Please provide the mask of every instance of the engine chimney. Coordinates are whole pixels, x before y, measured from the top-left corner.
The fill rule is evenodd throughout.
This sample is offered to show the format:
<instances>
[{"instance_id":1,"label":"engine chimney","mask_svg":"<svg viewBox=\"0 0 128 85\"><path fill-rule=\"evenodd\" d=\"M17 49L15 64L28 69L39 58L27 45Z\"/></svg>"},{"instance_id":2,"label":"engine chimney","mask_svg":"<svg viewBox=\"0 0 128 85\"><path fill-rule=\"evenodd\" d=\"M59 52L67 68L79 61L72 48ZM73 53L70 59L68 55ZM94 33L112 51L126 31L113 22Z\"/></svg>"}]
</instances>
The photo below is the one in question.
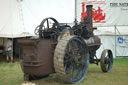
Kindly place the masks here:
<instances>
[{"instance_id":1,"label":"engine chimney","mask_svg":"<svg viewBox=\"0 0 128 85\"><path fill-rule=\"evenodd\" d=\"M92 15L92 9L93 5L88 5L86 6L87 10L87 20L89 21L87 21L89 25L89 30L92 36L93 34L93 28Z\"/></svg>"}]
</instances>

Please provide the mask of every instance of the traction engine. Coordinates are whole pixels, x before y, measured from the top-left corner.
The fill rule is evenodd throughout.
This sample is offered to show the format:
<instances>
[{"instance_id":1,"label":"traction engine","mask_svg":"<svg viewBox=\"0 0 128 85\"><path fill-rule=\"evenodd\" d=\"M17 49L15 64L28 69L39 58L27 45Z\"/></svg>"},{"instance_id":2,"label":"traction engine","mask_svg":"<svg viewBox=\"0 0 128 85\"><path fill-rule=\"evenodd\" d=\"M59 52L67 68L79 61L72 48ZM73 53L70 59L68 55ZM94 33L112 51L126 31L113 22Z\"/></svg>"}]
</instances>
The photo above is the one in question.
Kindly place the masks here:
<instances>
[{"instance_id":1,"label":"traction engine","mask_svg":"<svg viewBox=\"0 0 128 85\"><path fill-rule=\"evenodd\" d=\"M46 18L41 22L39 26L37 26L34 32L38 36L37 38L21 39L18 41L21 46L22 50L21 51L21 66L24 73L24 78L25 80L29 80L36 79L48 76L50 74L56 73L57 77L62 80L69 83L74 83L82 81L85 77L87 73L89 63L96 64L100 63L101 68L103 72L110 72L112 67L113 61L113 55L111 50L110 49L106 49L103 51L100 59L97 58L96 54L96 50L100 47L101 43L100 38L97 36L93 34L93 30L97 28L93 28L92 23L92 5L88 5L87 8L87 17L83 18L85 19L79 23L76 23L72 26L71 26L67 24L60 23L55 19L51 17Z\"/></svg>"}]
</instances>

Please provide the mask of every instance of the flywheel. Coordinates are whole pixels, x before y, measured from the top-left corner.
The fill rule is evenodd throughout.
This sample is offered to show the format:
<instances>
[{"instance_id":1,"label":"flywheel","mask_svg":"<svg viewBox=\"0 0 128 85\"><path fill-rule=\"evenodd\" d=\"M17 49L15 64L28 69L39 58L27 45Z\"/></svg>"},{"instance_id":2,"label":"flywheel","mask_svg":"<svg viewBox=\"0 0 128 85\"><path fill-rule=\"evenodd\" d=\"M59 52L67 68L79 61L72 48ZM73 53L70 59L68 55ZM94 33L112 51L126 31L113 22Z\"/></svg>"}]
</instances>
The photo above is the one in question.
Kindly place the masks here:
<instances>
[{"instance_id":1,"label":"flywheel","mask_svg":"<svg viewBox=\"0 0 128 85\"><path fill-rule=\"evenodd\" d=\"M82 81L85 77L87 73L88 69L89 59L89 53L86 45L84 41L84 40L79 37L75 36L66 36L68 37L63 37L58 43L55 50L54 57L54 65L55 71L57 75L58 78L62 80L69 83L76 83Z\"/></svg>"}]
</instances>

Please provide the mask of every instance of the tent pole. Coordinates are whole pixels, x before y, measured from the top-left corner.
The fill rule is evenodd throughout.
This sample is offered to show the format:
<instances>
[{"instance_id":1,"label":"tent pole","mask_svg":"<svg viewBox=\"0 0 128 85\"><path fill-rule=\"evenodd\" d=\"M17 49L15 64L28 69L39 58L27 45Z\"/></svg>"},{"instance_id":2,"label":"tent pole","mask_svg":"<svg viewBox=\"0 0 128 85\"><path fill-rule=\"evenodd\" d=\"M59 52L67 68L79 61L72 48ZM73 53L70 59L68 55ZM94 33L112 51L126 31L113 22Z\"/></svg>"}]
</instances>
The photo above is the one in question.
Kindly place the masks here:
<instances>
[{"instance_id":1,"label":"tent pole","mask_svg":"<svg viewBox=\"0 0 128 85\"><path fill-rule=\"evenodd\" d=\"M115 59L117 55L116 54L117 53L116 50L117 49L116 46L117 45L116 40L116 32L117 28L115 24L115 57Z\"/></svg>"},{"instance_id":2,"label":"tent pole","mask_svg":"<svg viewBox=\"0 0 128 85\"><path fill-rule=\"evenodd\" d=\"M4 45L4 37L3 39L3 47ZM4 49L3 50L4 52Z\"/></svg>"},{"instance_id":3,"label":"tent pole","mask_svg":"<svg viewBox=\"0 0 128 85\"><path fill-rule=\"evenodd\" d=\"M12 40L12 57L14 57L13 54L13 37Z\"/></svg>"}]
</instances>

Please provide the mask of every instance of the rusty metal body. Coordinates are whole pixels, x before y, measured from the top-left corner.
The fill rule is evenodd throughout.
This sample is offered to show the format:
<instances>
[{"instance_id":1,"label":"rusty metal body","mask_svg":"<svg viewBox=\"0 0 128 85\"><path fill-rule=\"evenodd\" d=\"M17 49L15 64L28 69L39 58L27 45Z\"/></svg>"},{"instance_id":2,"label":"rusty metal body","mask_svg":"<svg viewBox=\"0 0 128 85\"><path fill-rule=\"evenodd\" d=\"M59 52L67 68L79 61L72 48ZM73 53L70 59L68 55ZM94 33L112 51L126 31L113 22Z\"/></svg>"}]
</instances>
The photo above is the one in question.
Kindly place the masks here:
<instances>
[{"instance_id":1,"label":"rusty metal body","mask_svg":"<svg viewBox=\"0 0 128 85\"><path fill-rule=\"evenodd\" d=\"M23 50L21 54L22 54L21 56L21 60L22 70L23 70L25 74L29 74L31 76L35 76L33 77L37 76L39 77L47 75L55 72L53 66L53 53L52 44L51 46L52 41L50 40L33 39L32 39L22 39L18 41L20 45L21 45Z\"/></svg>"},{"instance_id":2,"label":"rusty metal body","mask_svg":"<svg viewBox=\"0 0 128 85\"><path fill-rule=\"evenodd\" d=\"M89 61L90 63L98 64L100 62L102 63L101 67L103 72L110 72L112 67L113 59L112 53L110 49L105 50L102 54L101 59L98 59L96 55L96 50L100 47L101 43L100 38L97 36L93 34L92 15L92 5L88 5L90 6L87 6L87 16L83 21L78 24L75 21L75 25L72 27L66 24L62 25L59 24L57 20L51 17L47 18L45 18L35 30L35 34L39 35L39 38L35 39L23 39L19 40L19 44L20 44L23 50L21 54L21 66L23 71L25 75L24 78L26 80L30 80L28 79L33 78L45 76L56 72L57 76L61 79L65 81L70 83L74 83L82 81L86 75L88 68ZM50 24L52 21L52 26L48 24L51 19ZM45 23L46 21L46 25L45 27ZM107 58L106 56L107 53ZM105 66L108 65L107 67Z\"/></svg>"}]
</instances>

